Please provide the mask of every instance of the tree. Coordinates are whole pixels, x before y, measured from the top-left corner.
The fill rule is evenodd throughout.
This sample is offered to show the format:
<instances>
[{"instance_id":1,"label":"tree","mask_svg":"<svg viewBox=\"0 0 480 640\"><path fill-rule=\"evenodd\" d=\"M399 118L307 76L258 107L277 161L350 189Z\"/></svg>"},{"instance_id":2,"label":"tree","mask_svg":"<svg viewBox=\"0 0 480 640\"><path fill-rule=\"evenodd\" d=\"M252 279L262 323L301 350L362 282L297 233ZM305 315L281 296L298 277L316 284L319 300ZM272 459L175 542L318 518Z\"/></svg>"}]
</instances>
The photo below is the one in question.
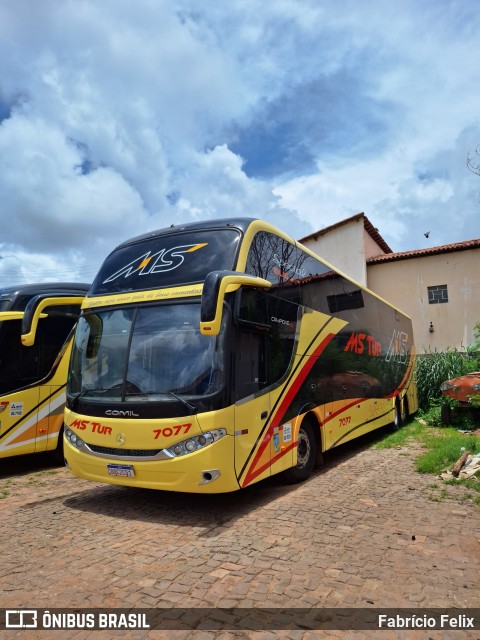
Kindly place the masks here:
<instances>
[{"instance_id":1,"label":"tree","mask_svg":"<svg viewBox=\"0 0 480 640\"><path fill-rule=\"evenodd\" d=\"M470 153L467 157L467 166L469 170L478 175L480 175L480 145L478 145L473 152Z\"/></svg>"}]
</instances>

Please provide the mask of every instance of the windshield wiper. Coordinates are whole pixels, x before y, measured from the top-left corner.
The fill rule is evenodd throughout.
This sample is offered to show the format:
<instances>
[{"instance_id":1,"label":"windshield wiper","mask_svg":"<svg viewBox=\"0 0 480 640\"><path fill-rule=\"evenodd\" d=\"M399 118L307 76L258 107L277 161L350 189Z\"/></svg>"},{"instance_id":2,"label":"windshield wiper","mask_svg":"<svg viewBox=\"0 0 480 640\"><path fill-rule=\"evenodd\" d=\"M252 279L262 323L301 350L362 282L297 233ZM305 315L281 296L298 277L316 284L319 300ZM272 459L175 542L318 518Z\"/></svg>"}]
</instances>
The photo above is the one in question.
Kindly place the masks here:
<instances>
[{"instance_id":1,"label":"windshield wiper","mask_svg":"<svg viewBox=\"0 0 480 640\"><path fill-rule=\"evenodd\" d=\"M75 406L77 402L80 398L84 397L85 393L85 391L83 390L78 392L72 393L68 393L67 391L67 398L72 404L72 406Z\"/></svg>"},{"instance_id":2,"label":"windshield wiper","mask_svg":"<svg viewBox=\"0 0 480 640\"><path fill-rule=\"evenodd\" d=\"M195 414L198 410L198 409L194 404L190 402L178 395L173 391L171 390L166 391L169 393L173 396L188 408L191 415Z\"/></svg>"}]
</instances>

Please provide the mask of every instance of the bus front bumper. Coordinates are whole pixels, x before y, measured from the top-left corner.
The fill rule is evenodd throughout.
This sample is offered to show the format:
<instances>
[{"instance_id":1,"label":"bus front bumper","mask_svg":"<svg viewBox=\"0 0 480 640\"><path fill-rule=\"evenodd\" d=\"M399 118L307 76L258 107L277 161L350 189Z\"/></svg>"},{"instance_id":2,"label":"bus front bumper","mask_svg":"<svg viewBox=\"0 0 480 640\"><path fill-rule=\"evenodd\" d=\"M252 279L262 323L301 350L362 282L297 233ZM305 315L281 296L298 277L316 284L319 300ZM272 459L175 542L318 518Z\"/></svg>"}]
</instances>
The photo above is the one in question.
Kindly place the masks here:
<instances>
[{"instance_id":1,"label":"bus front bumper","mask_svg":"<svg viewBox=\"0 0 480 640\"><path fill-rule=\"evenodd\" d=\"M65 462L71 473L80 478L92 481L124 486L191 493L224 493L238 490L240 487L234 472L234 437L227 436L206 448L189 454L166 460L150 461L124 460L120 458L105 458L80 451L64 438L64 450Z\"/></svg>"}]
</instances>

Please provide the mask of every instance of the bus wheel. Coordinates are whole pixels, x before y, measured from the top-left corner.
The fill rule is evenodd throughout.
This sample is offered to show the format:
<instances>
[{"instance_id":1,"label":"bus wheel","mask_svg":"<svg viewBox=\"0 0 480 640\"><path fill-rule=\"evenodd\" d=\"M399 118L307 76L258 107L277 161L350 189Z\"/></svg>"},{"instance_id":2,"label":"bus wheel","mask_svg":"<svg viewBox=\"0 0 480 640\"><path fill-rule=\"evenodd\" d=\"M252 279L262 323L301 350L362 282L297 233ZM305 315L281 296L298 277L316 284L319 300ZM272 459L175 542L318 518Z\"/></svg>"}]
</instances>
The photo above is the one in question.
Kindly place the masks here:
<instances>
[{"instance_id":1,"label":"bus wheel","mask_svg":"<svg viewBox=\"0 0 480 640\"><path fill-rule=\"evenodd\" d=\"M315 463L317 452L317 446L313 428L311 422L304 420L299 430L297 442L297 465L285 471L283 475L285 481L292 484L304 481L311 475Z\"/></svg>"},{"instance_id":2,"label":"bus wheel","mask_svg":"<svg viewBox=\"0 0 480 640\"><path fill-rule=\"evenodd\" d=\"M401 419L402 425L406 424L408 420L409 416L409 411L408 398L405 396L401 406L402 406Z\"/></svg>"},{"instance_id":3,"label":"bus wheel","mask_svg":"<svg viewBox=\"0 0 480 640\"><path fill-rule=\"evenodd\" d=\"M51 455L54 461L59 464L64 464L63 436L64 430L63 425L61 429L60 429L56 448L51 451Z\"/></svg>"},{"instance_id":4,"label":"bus wheel","mask_svg":"<svg viewBox=\"0 0 480 640\"><path fill-rule=\"evenodd\" d=\"M402 402L397 398L394 409L394 417L392 427L392 431L396 431L402 427L404 422L403 419L403 415Z\"/></svg>"}]
</instances>

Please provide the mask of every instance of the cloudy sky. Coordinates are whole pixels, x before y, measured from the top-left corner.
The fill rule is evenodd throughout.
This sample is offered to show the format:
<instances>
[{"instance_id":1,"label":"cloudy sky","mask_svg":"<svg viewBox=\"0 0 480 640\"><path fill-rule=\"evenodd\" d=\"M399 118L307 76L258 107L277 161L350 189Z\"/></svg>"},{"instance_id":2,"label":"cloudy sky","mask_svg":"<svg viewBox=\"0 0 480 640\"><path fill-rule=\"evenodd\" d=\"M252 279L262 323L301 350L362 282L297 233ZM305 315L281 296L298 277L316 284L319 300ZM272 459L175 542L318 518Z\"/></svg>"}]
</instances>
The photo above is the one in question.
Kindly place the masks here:
<instances>
[{"instance_id":1,"label":"cloudy sky","mask_svg":"<svg viewBox=\"0 0 480 640\"><path fill-rule=\"evenodd\" d=\"M363 211L395 252L480 238L480 177L467 169L467 157L480 160L474 153L480 142L480 68L478 63L479 5L469 0L298 0L205 2L190 0L2 0L0 14L0 286L40 280L76 280L90 282L103 259L119 243L134 235L180 222L242 215L265 218L297 238Z\"/></svg>"}]
</instances>

